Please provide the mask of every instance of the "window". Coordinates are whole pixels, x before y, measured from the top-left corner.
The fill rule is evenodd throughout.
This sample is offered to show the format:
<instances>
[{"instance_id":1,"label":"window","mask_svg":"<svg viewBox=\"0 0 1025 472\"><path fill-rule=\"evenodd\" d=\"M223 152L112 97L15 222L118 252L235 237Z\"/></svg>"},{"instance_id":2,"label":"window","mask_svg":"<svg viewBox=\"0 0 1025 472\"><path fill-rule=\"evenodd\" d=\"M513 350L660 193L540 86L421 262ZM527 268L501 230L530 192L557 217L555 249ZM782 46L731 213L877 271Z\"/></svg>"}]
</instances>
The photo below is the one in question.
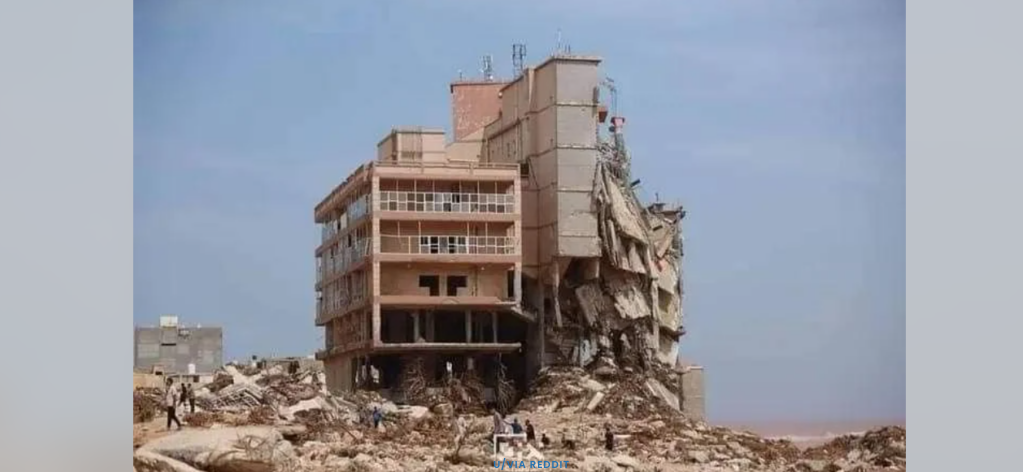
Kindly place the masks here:
<instances>
[{"instance_id":1,"label":"window","mask_svg":"<svg viewBox=\"0 0 1025 472\"><path fill-rule=\"evenodd\" d=\"M447 296L458 296L458 289L467 287L467 276L448 276L446 279L446 288Z\"/></svg>"},{"instance_id":2,"label":"window","mask_svg":"<svg viewBox=\"0 0 1025 472\"><path fill-rule=\"evenodd\" d=\"M439 296L440 292L440 280L439 276L435 275L420 275L419 278L419 287L424 288L429 288L429 296Z\"/></svg>"}]
</instances>

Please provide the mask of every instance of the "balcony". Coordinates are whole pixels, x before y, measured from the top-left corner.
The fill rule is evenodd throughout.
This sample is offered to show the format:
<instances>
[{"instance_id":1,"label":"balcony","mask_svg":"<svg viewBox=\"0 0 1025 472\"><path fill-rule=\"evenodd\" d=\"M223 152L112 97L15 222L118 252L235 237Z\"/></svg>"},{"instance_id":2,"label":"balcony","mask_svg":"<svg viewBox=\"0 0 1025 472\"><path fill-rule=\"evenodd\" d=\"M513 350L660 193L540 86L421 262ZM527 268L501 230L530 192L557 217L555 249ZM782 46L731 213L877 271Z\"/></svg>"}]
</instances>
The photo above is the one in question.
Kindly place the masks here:
<instances>
[{"instance_id":1,"label":"balcony","mask_svg":"<svg viewBox=\"0 0 1025 472\"><path fill-rule=\"evenodd\" d=\"M322 325L339 314L347 313L353 309L364 305L370 298L366 293L363 286L351 292L345 291L339 291L329 298L318 300L315 321L316 325Z\"/></svg>"},{"instance_id":2,"label":"balcony","mask_svg":"<svg viewBox=\"0 0 1025 472\"><path fill-rule=\"evenodd\" d=\"M345 231L351 224L356 222L368 213L370 208L370 195L363 195L355 200L347 206L344 211L338 218L327 222L322 225L322 243L326 243L339 233Z\"/></svg>"},{"instance_id":3,"label":"balcony","mask_svg":"<svg viewBox=\"0 0 1025 472\"><path fill-rule=\"evenodd\" d=\"M446 263L492 263L513 264L519 260L519 248L515 238L503 236L421 235L408 236L388 235L380 235L381 253L375 256L382 262L423 262Z\"/></svg>"},{"instance_id":4,"label":"balcony","mask_svg":"<svg viewBox=\"0 0 1025 472\"><path fill-rule=\"evenodd\" d=\"M318 271L317 284L335 275L347 272L350 268L358 264L370 254L370 239L359 239L350 247L340 248L338 252L333 256L327 255L322 258L323 263Z\"/></svg>"},{"instance_id":5,"label":"balcony","mask_svg":"<svg viewBox=\"0 0 1025 472\"><path fill-rule=\"evenodd\" d=\"M515 203L515 195L507 193L474 193L440 192L396 191L381 191L378 208L381 211L431 213L495 214L512 214L516 212Z\"/></svg>"},{"instance_id":6,"label":"balcony","mask_svg":"<svg viewBox=\"0 0 1025 472\"><path fill-rule=\"evenodd\" d=\"M412 255L423 254L478 255L514 255L518 253L514 238L505 236L470 236L448 235L413 235L409 236L381 235L381 253L386 254L408 254Z\"/></svg>"}]
</instances>

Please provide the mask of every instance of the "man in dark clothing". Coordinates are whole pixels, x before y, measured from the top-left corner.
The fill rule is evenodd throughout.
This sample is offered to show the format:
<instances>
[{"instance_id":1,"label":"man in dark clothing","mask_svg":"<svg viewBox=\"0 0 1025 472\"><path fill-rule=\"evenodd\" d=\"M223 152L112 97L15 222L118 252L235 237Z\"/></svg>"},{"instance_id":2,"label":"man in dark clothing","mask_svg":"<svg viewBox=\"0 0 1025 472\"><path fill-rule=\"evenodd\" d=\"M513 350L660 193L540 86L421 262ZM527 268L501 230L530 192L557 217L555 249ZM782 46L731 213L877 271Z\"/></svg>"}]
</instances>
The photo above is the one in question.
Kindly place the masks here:
<instances>
[{"instance_id":1,"label":"man in dark clothing","mask_svg":"<svg viewBox=\"0 0 1025 472\"><path fill-rule=\"evenodd\" d=\"M181 384L179 404L185 406L187 402L188 393L189 385L183 381Z\"/></svg>"},{"instance_id":2,"label":"man in dark clothing","mask_svg":"<svg viewBox=\"0 0 1025 472\"><path fill-rule=\"evenodd\" d=\"M541 439L541 443L544 448L548 448L550 444L550 440L547 435L543 432Z\"/></svg>"},{"instance_id":3,"label":"man in dark clothing","mask_svg":"<svg viewBox=\"0 0 1025 472\"><path fill-rule=\"evenodd\" d=\"M190 410L190 413L195 413L195 395L194 388L190 385L187 392L187 398Z\"/></svg>"},{"instance_id":4,"label":"man in dark clothing","mask_svg":"<svg viewBox=\"0 0 1025 472\"><path fill-rule=\"evenodd\" d=\"M614 448L614 435L611 430L611 426L607 423L605 426L605 448L611 452Z\"/></svg>"},{"instance_id":5,"label":"man in dark clothing","mask_svg":"<svg viewBox=\"0 0 1025 472\"><path fill-rule=\"evenodd\" d=\"M374 407L372 415L372 419L374 428L377 429L379 426L383 418L383 415L381 411L378 407Z\"/></svg>"},{"instance_id":6,"label":"man in dark clothing","mask_svg":"<svg viewBox=\"0 0 1025 472\"><path fill-rule=\"evenodd\" d=\"M526 420L525 425L526 439L528 444L534 444L536 438L535 433L535 429L533 425L530 420Z\"/></svg>"},{"instance_id":7,"label":"man in dark clothing","mask_svg":"<svg viewBox=\"0 0 1025 472\"><path fill-rule=\"evenodd\" d=\"M521 434L523 433L523 429L522 425L518 422L518 419L514 418L512 423L511 424L512 433L515 434Z\"/></svg>"}]
</instances>

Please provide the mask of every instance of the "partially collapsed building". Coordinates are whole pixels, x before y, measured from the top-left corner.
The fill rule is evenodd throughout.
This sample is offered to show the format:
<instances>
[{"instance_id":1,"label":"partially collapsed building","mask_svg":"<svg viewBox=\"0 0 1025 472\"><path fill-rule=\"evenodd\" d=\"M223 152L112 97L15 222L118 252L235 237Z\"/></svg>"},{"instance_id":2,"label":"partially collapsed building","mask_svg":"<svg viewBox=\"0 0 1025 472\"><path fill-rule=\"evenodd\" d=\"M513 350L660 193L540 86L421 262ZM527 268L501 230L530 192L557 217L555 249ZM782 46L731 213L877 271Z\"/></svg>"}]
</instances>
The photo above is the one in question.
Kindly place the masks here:
<instances>
[{"instance_id":1,"label":"partially collapsed building","mask_svg":"<svg viewBox=\"0 0 1025 472\"><path fill-rule=\"evenodd\" d=\"M450 84L453 123L451 141L439 129L395 128L379 143L376 159L360 166L315 207L315 221L322 226L322 244L317 249L317 325L325 328L325 347L317 355L325 364L329 389L339 392L370 385L390 394L412 396L452 375L478 378L486 396L501 403L525 390L543 365L573 364L611 373L621 368L676 367L683 328L681 274L683 247L680 229L684 209L659 202L645 205L638 199L623 132L624 118L611 113L599 73L599 57L555 55L535 67L526 67L513 80L461 80Z\"/></svg>"}]
</instances>

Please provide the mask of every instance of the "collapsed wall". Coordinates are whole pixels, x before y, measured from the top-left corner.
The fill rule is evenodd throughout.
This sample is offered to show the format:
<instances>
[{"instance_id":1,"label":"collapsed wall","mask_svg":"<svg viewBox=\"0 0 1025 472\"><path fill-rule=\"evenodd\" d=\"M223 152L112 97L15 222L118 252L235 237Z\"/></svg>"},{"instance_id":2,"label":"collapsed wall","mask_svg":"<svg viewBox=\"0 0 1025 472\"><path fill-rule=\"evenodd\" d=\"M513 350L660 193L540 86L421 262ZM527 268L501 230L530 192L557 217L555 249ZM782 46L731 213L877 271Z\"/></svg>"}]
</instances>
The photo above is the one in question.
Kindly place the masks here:
<instances>
[{"instance_id":1,"label":"collapsed wall","mask_svg":"<svg viewBox=\"0 0 1025 472\"><path fill-rule=\"evenodd\" d=\"M623 367L647 369L653 361L672 368L677 365L679 339L683 335L681 271L683 252L681 222L685 214L681 207L658 202L646 206L642 204L635 190L638 181L631 181L630 160L621 130L622 118L613 117L612 137L599 141L593 184L592 203L597 222L601 253L599 259L573 259L556 285L554 303L556 326L546 332L547 347L555 350L556 361L590 367L611 374Z\"/></svg>"}]
</instances>

